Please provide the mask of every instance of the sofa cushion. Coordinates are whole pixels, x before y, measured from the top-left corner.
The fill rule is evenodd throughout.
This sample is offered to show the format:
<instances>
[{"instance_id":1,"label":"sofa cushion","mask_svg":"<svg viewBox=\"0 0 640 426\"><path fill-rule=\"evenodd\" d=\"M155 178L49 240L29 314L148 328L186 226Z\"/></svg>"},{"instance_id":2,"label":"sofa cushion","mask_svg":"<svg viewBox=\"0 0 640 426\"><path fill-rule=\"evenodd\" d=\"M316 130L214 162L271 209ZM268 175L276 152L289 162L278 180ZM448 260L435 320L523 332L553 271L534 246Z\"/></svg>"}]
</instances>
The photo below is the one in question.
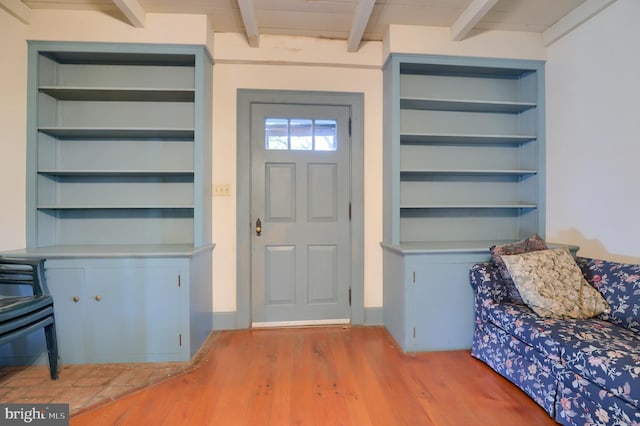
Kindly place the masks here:
<instances>
[{"instance_id":1,"label":"sofa cushion","mask_svg":"<svg viewBox=\"0 0 640 426\"><path fill-rule=\"evenodd\" d=\"M603 389L617 395L632 404L637 404L640 392L640 338L637 334L609 322L599 319L556 319L540 317L524 305L509 303L493 305L487 312L487 320L504 331L531 346L539 353L547 357L558 365L576 373L597 384ZM518 348L512 342L510 348ZM562 367L556 370L561 373Z\"/></svg>"},{"instance_id":2,"label":"sofa cushion","mask_svg":"<svg viewBox=\"0 0 640 426\"><path fill-rule=\"evenodd\" d=\"M566 425L640 425L640 410L636 407L610 392L604 390L599 386L571 371L567 371L567 374L559 379L557 393L557 400L555 410L555 420L559 423Z\"/></svg>"},{"instance_id":3,"label":"sofa cushion","mask_svg":"<svg viewBox=\"0 0 640 426\"><path fill-rule=\"evenodd\" d=\"M551 361L560 362L561 356L561 345L554 335L558 334L558 329L566 325L567 321L563 320L540 317L525 305L510 303L502 303L485 306L486 320L523 342L531 346L538 352L551 359Z\"/></svg>"},{"instance_id":4,"label":"sofa cushion","mask_svg":"<svg viewBox=\"0 0 640 426\"><path fill-rule=\"evenodd\" d=\"M563 247L549 250L543 250L513 255L501 256L525 303L540 316L555 318L591 318L608 310L607 302L601 294L585 280L580 269L567 249Z\"/></svg>"},{"instance_id":5,"label":"sofa cushion","mask_svg":"<svg viewBox=\"0 0 640 426\"><path fill-rule=\"evenodd\" d=\"M492 261L498 269L507 288L510 299L514 302L524 304L524 302L519 293L502 259L502 255L508 255L517 254L539 250L543 250L548 248L545 241L539 235L536 234L526 239L515 242L510 244L494 245L490 247L490 252Z\"/></svg>"},{"instance_id":6,"label":"sofa cushion","mask_svg":"<svg viewBox=\"0 0 640 426\"><path fill-rule=\"evenodd\" d=\"M583 272L585 277L606 299L610 307L610 311L602 315L603 319L613 322L640 334L640 264L627 264L588 258L578 257L577 261Z\"/></svg>"},{"instance_id":7,"label":"sofa cushion","mask_svg":"<svg viewBox=\"0 0 640 426\"><path fill-rule=\"evenodd\" d=\"M628 330L605 322L606 326L594 327L593 331L576 329L572 335L562 335L562 360L568 369L636 407L640 407L640 336Z\"/></svg>"}]
</instances>

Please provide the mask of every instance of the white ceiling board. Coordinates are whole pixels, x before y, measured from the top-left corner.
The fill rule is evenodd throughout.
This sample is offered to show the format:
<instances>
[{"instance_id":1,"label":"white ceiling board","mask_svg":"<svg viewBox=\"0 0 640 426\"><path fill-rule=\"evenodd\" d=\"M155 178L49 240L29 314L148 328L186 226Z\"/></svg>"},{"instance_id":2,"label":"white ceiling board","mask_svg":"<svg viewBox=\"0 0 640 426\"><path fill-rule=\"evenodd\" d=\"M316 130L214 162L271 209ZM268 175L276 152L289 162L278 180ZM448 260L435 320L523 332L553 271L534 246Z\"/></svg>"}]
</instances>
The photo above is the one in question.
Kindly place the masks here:
<instances>
[{"instance_id":1,"label":"white ceiling board","mask_svg":"<svg viewBox=\"0 0 640 426\"><path fill-rule=\"evenodd\" d=\"M243 20L245 31L250 47L259 47L259 33L253 1L251 0L238 0L239 5L241 14Z\"/></svg>"},{"instance_id":2,"label":"white ceiling board","mask_svg":"<svg viewBox=\"0 0 640 426\"><path fill-rule=\"evenodd\" d=\"M496 4L498 0L473 0L471 4L467 7L453 24L451 27L452 40L456 41L461 41L476 25L491 9Z\"/></svg>"},{"instance_id":3,"label":"white ceiling board","mask_svg":"<svg viewBox=\"0 0 640 426\"><path fill-rule=\"evenodd\" d=\"M354 27L354 18L359 0L252 0L258 34L278 34L342 39L347 40ZM581 13L579 19L571 18L570 12L584 4L600 4L613 0L500 0L472 27L471 31L506 30L552 34L551 27L564 31L564 27L555 26L559 21L570 22L569 27L576 23L580 24L593 15ZM362 35L361 40L381 41L391 24L445 27L451 27L474 0L376 0ZM227 32L246 33L237 0L136 0L147 13L182 13L207 15L215 32ZM26 6L36 9L99 10L108 11L119 10L111 0L24 0ZM601 10L589 6L589 10Z\"/></svg>"},{"instance_id":4,"label":"white ceiling board","mask_svg":"<svg viewBox=\"0 0 640 426\"><path fill-rule=\"evenodd\" d=\"M18 0L0 0L0 9L3 9L27 25L30 21L31 9L22 2Z\"/></svg>"},{"instance_id":5,"label":"white ceiling board","mask_svg":"<svg viewBox=\"0 0 640 426\"><path fill-rule=\"evenodd\" d=\"M543 41L546 46L550 45L600 12L615 2L617 0L588 0L575 9L574 9L561 19L543 32Z\"/></svg>"},{"instance_id":6,"label":"white ceiling board","mask_svg":"<svg viewBox=\"0 0 640 426\"><path fill-rule=\"evenodd\" d=\"M139 28L145 27L144 26L146 12L137 0L112 0L120 10L134 27Z\"/></svg>"},{"instance_id":7,"label":"white ceiling board","mask_svg":"<svg viewBox=\"0 0 640 426\"><path fill-rule=\"evenodd\" d=\"M375 1L376 0L360 0L353 19L349 35L347 41L347 48L349 52L354 52L358 49L371 14Z\"/></svg>"}]
</instances>

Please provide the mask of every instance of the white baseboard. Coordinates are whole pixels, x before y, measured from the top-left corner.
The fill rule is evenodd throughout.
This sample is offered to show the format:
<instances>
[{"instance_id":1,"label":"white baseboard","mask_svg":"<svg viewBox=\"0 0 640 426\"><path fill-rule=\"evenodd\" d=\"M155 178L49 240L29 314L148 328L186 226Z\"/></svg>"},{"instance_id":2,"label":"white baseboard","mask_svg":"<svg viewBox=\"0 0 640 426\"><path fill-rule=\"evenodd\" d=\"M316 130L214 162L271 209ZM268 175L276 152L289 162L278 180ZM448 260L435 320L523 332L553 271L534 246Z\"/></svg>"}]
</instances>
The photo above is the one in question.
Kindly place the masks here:
<instances>
[{"instance_id":1,"label":"white baseboard","mask_svg":"<svg viewBox=\"0 0 640 426\"><path fill-rule=\"evenodd\" d=\"M312 320L290 321L283 321L261 322L254 322L250 325L253 328L286 327L314 326L323 325L339 325L350 324L350 319L329 319L325 320Z\"/></svg>"}]
</instances>

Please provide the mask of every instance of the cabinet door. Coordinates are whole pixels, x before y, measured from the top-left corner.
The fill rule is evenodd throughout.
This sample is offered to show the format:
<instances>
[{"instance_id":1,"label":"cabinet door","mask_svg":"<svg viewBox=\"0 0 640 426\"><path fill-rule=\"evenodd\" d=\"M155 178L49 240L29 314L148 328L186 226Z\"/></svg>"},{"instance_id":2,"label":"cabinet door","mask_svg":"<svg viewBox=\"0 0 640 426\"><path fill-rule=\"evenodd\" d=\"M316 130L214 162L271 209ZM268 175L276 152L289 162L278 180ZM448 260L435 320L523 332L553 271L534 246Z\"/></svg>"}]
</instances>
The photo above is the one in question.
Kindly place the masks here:
<instances>
[{"instance_id":1,"label":"cabinet door","mask_svg":"<svg viewBox=\"0 0 640 426\"><path fill-rule=\"evenodd\" d=\"M115 358L120 362L133 362L153 359L153 354L174 354L180 352L183 331L180 313L182 293L180 286L180 268L176 265L139 267L90 268L86 270L87 277L86 294L87 303L86 326L87 357L93 362L112 362Z\"/></svg>"},{"instance_id":2,"label":"cabinet door","mask_svg":"<svg viewBox=\"0 0 640 426\"><path fill-rule=\"evenodd\" d=\"M83 310L86 301L84 295L84 270L80 268L66 268L56 269L48 267L46 271L47 284L54 301L54 311L60 360L60 364L73 364L85 362L84 337L85 328L83 319L84 315Z\"/></svg>"},{"instance_id":3,"label":"cabinet door","mask_svg":"<svg viewBox=\"0 0 640 426\"><path fill-rule=\"evenodd\" d=\"M408 325L415 328L409 331L413 338L409 340L409 350L456 350L470 348L474 327L473 291L469 283L468 273L471 266L474 262L455 260L442 260L441 263L416 262L413 266L415 273L415 282L410 288Z\"/></svg>"}]
</instances>

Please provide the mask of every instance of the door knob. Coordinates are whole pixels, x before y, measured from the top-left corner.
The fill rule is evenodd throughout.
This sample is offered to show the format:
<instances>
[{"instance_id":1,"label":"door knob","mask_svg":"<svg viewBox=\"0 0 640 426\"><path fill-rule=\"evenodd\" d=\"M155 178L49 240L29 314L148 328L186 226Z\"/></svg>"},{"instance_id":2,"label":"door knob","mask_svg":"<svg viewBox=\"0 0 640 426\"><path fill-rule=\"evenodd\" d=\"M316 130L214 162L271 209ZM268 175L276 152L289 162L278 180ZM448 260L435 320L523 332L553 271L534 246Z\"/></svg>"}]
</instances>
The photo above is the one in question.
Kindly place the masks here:
<instances>
[{"instance_id":1,"label":"door knob","mask_svg":"<svg viewBox=\"0 0 640 426\"><path fill-rule=\"evenodd\" d=\"M260 236L262 231L262 226L260 218L258 218L256 222L255 231L257 236Z\"/></svg>"}]
</instances>

